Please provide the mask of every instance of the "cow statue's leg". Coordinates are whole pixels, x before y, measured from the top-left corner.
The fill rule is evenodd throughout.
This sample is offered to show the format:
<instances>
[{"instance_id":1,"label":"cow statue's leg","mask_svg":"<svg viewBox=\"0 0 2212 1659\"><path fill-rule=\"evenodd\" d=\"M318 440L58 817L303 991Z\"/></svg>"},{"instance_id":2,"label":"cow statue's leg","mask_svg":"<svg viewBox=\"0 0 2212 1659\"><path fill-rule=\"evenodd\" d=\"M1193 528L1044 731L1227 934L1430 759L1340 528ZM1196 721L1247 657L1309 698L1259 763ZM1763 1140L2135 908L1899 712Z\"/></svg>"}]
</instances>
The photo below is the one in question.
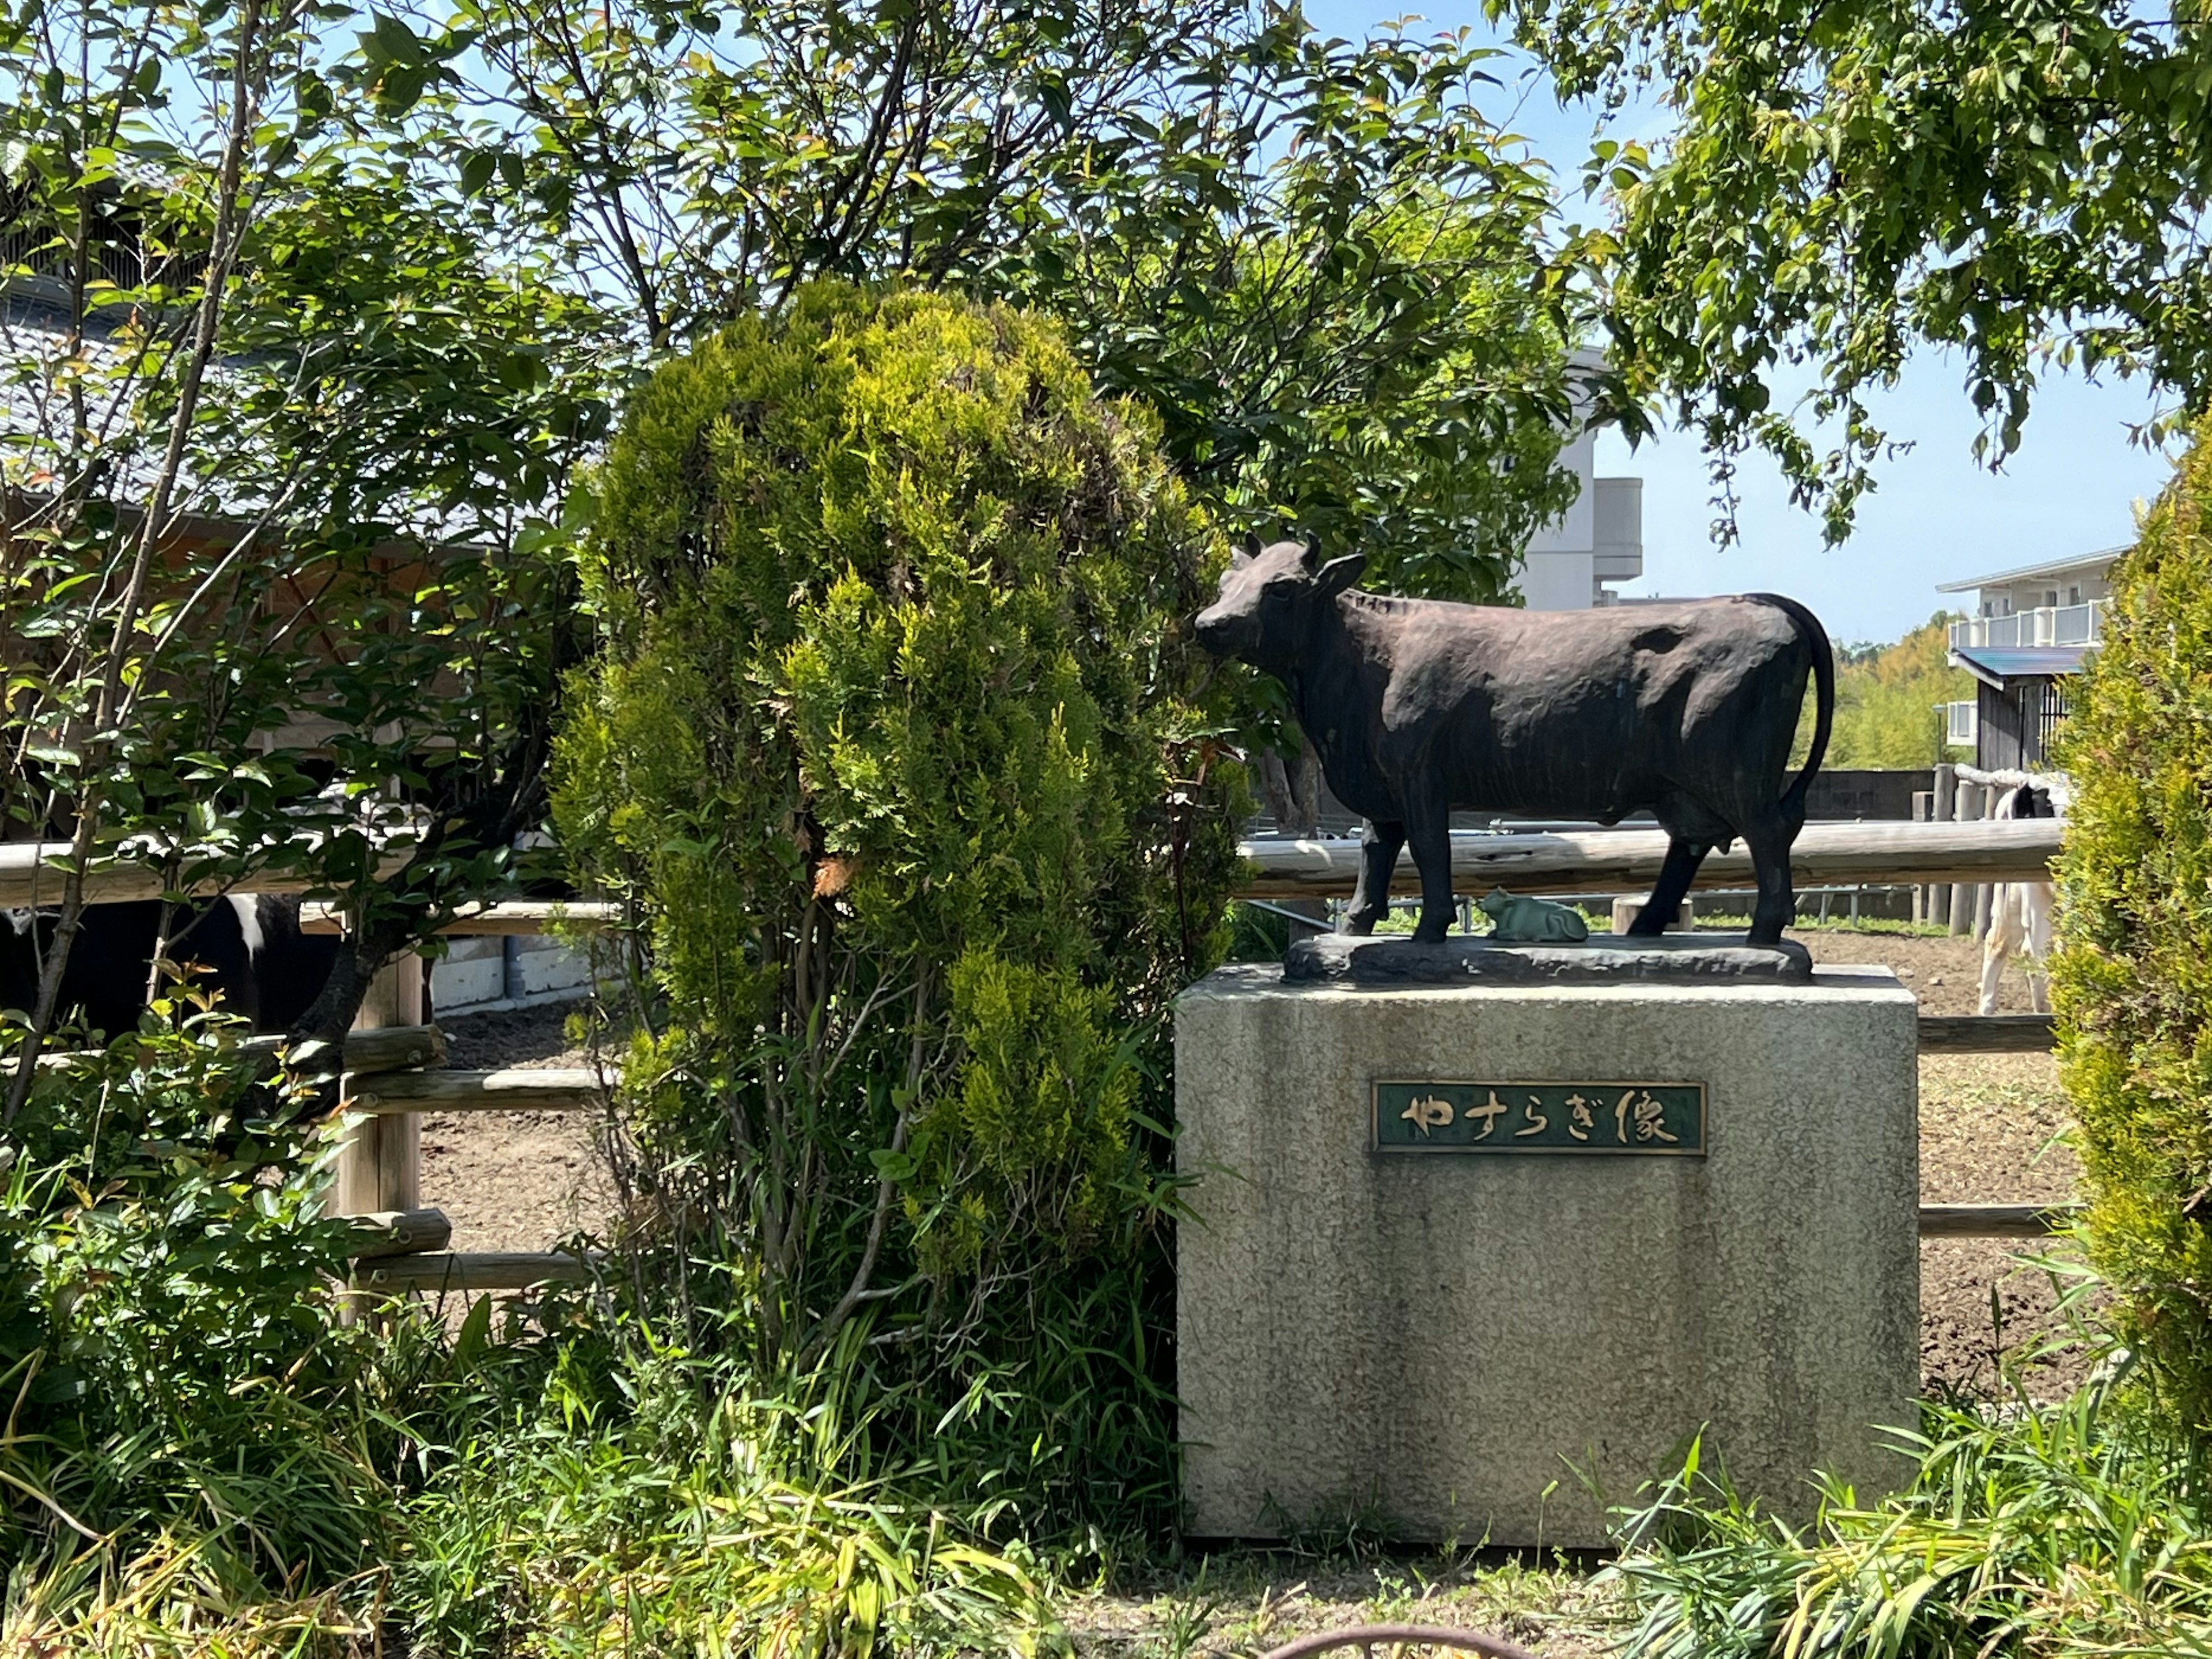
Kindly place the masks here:
<instances>
[{"instance_id":1,"label":"cow statue's leg","mask_svg":"<svg viewBox=\"0 0 2212 1659\"><path fill-rule=\"evenodd\" d=\"M1677 837L1670 837L1668 848L1651 895L1626 930L1632 935L1659 935L1672 921L1699 866L1711 848L1705 843Z\"/></svg>"},{"instance_id":2,"label":"cow statue's leg","mask_svg":"<svg viewBox=\"0 0 2212 1659\"><path fill-rule=\"evenodd\" d=\"M1407 801L1404 832L1421 883L1422 900L1419 919L1413 937L1418 943L1442 943L1456 911L1450 865L1449 807L1441 797L1431 801Z\"/></svg>"},{"instance_id":3,"label":"cow statue's leg","mask_svg":"<svg viewBox=\"0 0 2212 1659\"><path fill-rule=\"evenodd\" d=\"M1346 919L1346 931L1351 934L1365 936L1388 911L1390 879L1407 836L1402 823L1364 821L1361 836L1361 865L1352 902Z\"/></svg>"},{"instance_id":4,"label":"cow statue's leg","mask_svg":"<svg viewBox=\"0 0 2212 1659\"><path fill-rule=\"evenodd\" d=\"M1778 815L1772 821L1743 830L1743 838L1754 867L1758 892L1747 941L1753 945L1778 945L1784 929L1794 920L1795 901L1789 854L1792 837Z\"/></svg>"}]
</instances>

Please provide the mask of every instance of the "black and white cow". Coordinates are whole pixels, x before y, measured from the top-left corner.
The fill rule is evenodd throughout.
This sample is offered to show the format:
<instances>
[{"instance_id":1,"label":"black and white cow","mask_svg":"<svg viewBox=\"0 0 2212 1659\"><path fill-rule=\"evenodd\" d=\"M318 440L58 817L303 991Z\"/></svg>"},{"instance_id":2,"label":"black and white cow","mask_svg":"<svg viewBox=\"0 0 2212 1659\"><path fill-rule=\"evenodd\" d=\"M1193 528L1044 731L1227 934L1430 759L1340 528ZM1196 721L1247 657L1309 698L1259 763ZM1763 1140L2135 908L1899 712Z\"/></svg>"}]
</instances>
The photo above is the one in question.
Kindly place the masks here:
<instances>
[{"instance_id":1,"label":"black and white cow","mask_svg":"<svg viewBox=\"0 0 2212 1659\"><path fill-rule=\"evenodd\" d=\"M282 1031L295 1024L321 992L336 960L339 939L302 933L297 898L233 895L172 916L171 961L199 966L204 983L221 992L223 1007L250 1020L257 1030ZM158 901L88 906L71 950L62 986L63 1016L112 1037L135 1027L146 1006L149 969L161 918ZM0 1008L28 1012L36 1003L40 962L52 942L58 919L53 910L0 912Z\"/></svg>"},{"instance_id":2,"label":"black and white cow","mask_svg":"<svg viewBox=\"0 0 2212 1659\"><path fill-rule=\"evenodd\" d=\"M2003 967L2015 955L2025 953L2029 960L2027 976L2031 1007L2039 1013L2050 1012L2045 970L2051 939L2052 884L2046 881L2006 883L1992 890L1990 928L1985 939L1978 1012L1985 1017L1997 1012L1998 990ZM1991 817L2003 820L2062 817L2067 802L2063 785L2041 786L2025 784L2012 788L2000 800Z\"/></svg>"}]
</instances>

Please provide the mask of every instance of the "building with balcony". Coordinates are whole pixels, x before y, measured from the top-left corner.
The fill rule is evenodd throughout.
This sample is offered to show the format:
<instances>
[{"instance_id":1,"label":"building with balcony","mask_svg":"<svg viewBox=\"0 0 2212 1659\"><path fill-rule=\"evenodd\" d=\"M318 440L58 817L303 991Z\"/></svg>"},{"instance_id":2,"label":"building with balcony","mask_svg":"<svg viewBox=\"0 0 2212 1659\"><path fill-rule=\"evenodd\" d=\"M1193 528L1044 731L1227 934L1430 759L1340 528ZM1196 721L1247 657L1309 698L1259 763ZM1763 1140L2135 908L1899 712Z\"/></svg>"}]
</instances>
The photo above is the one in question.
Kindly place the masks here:
<instances>
[{"instance_id":1,"label":"building with balcony","mask_svg":"<svg viewBox=\"0 0 2212 1659\"><path fill-rule=\"evenodd\" d=\"M1939 592L1976 595L1972 615L1949 625L1949 661L1969 671L1978 683L1974 702L1945 705L1950 740L1973 744L1978 765L1985 769L2033 769L2043 763L2051 734L2068 709L2066 682L2099 641L2108 591L2106 573L2126 548L2115 548L1941 585Z\"/></svg>"}]
</instances>

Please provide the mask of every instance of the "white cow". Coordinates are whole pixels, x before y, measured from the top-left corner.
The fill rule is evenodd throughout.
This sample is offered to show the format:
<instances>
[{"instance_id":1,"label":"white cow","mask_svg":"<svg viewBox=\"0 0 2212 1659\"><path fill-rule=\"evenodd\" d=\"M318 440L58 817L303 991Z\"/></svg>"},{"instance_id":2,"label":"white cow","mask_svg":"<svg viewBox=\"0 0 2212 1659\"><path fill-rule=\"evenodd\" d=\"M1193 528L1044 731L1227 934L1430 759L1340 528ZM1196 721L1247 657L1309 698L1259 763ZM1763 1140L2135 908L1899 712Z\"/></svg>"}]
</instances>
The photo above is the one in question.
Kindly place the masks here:
<instances>
[{"instance_id":1,"label":"white cow","mask_svg":"<svg viewBox=\"0 0 2212 1659\"><path fill-rule=\"evenodd\" d=\"M1996 885L1992 894L1990 922L1984 945L1978 1012L1984 1017L1996 1012L1999 980L2006 961L2024 951L2031 959L2028 980L2031 1004L2036 1012L2050 1012L2045 966L2050 951L2053 889L2049 882L2017 882ZM2001 799L1992 817L2000 819L2061 817L2065 800L2063 786L2054 783L2047 787L2027 783L2011 788Z\"/></svg>"}]
</instances>

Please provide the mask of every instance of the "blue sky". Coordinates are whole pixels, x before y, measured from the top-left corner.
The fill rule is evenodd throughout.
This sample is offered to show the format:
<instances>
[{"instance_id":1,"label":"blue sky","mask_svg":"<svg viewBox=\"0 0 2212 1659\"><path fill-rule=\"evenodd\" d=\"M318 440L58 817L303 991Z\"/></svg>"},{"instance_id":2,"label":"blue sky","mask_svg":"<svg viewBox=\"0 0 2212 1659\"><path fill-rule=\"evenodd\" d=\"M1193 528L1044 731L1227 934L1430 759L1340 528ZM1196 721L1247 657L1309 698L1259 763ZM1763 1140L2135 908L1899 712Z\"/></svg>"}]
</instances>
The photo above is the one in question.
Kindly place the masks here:
<instances>
[{"instance_id":1,"label":"blue sky","mask_svg":"<svg viewBox=\"0 0 2212 1659\"><path fill-rule=\"evenodd\" d=\"M1692 434L1672 432L1632 453L1617 435L1601 436L1596 451L1600 475L1643 477L1645 578L1623 592L1686 595L1760 589L1786 592L1810 605L1839 639L1892 641L1948 603L1936 584L2131 540L2138 502L2156 494L2170 463L2130 444L2126 428L2153 412L2154 396L2142 384L2051 378L2039 392L2020 450L2000 474L1977 466L1970 448L1978 428L1957 363L1929 352L1917 358L1877 411L1893 438L1913 447L1878 471L1876 493L1861 503L1854 537L1840 549L1823 549L1818 520L1791 506L1769 462L1747 457L1738 477L1740 543L1723 550L1711 539L1711 491L1702 447ZM1577 192L1570 213L1585 219L1597 210L1579 199L1578 169L1593 132L1592 112L1559 106L1525 59L1514 55L1496 65L1503 81L1496 109ZM1349 37L1410 14L1368 0L1307 0L1316 27ZM1440 0L1422 9L1422 32L1466 27L1494 40L1474 0ZM1632 108L1616 121L1616 136L1655 138L1666 130L1662 111Z\"/></svg>"}]
</instances>

